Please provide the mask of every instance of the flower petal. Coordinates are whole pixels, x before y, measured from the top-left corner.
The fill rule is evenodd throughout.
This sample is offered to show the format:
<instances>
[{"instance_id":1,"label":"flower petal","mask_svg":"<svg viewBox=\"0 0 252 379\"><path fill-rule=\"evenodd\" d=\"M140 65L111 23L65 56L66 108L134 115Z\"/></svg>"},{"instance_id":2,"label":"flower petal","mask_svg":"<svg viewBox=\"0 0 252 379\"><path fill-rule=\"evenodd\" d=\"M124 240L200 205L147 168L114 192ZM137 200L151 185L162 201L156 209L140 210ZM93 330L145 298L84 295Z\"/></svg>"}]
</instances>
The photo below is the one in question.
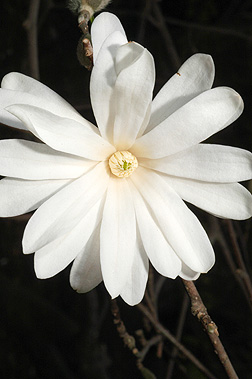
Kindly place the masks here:
<instances>
[{"instance_id":1,"label":"flower petal","mask_svg":"<svg viewBox=\"0 0 252 379\"><path fill-rule=\"evenodd\" d=\"M136 304L140 303L143 298L148 278L149 262L143 246L141 239L139 234L136 241L136 243L134 255L134 259L126 282L123 288L120 293L120 295L126 303L132 306L136 305Z\"/></svg>"},{"instance_id":2,"label":"flower petal","mask_svg":"<svg viewBox=\"0 0 252 379\"><path fill-rule=\"evenodd\" d=\"M108 183L109 177L104 163L100 163L95 167L81 177L77 179L56 194L43 204L34 214L28 223L24 232L23 243L23 250L26 255L38 250L49 243L73 229L85 215L101 198L106 190Z\"/></svg>"},{"instance_id":3,"label":"flower petal","mask_svg":"<svg viewBox=\"0 0 252 379\"><path fill-rule=\"evenodd\" d=\"M11 217L20 215L26 213L30 212L39 207L44 202L60 190L65 186L71 182L70 180L39 180L35 181L15 179L9 178L5 178L0 181L0 217Z\"/></svg>"},{"instance_id":4,"label":"flower petal","mask_svg":"<svg viewBox=\"0 0 252 379\"><path fill-rule=\"evenodd\" d=\"M124 30L120 21L114 14L108 12L104 12L97 16L92 24L91 31L91 36L93 48L93 56L94 66L96 63L96 59L102 46L109 35L115 32L120 32L124 39L123 43L127 43L127 38Z\"/></svg>"},{"instance_id":5,"label":"flower petal","mask_svg":"<svg viewBox=\"0 0 252 379\"><path fill-rule=\"evenodd\" d=\"M243 102L241 97L232 89L224 87L218 87L202 93L190 101L180 108L160 124L148 133L137 139L130 152L138 157L142 157L155 159L160 158L177 153L201 142L213 134L219 131L229 125L240 116L243 109Z\"/></svg>"},{"instance_id":6,"label":"flower petal","mask_svg":"<svg viewBox=\"0 0 252 379\"><path fill-rule=\"evenodd\" d=\"M201 182L188 179L179 178L163 175L163 177L167 184L175 190L181 198L210 213L218 217L228 218L232 219L241 220L249 218L252 216L252 196L246 188L237 183L229 183L225 184L221 183L215 183Z\"/></svg>"},{"instance_id":7,"label":"flower petal","mask_svg":"<svg viewBox=\"0 0 252 379\"><path fill-rule=\"evenodd\" d=\"M97 227L100 222L102 215L102 210L104 205L104 201L99 200L85 215L74 228L56 239L50 242L37 251L35 253L34 261L35 271L38 278L45 279L55 275L61 271L70 263L71 263L84 248L93 232Z\"/></svg>"},{"instance_id":8,"label":"flower petal","mask_svg":"<svg viewBox=\"0 0 252 379\"><path fill-rule=\"evenodd\" d=\"M118 76L115 83L111 105L114 116L114 144L117 150L127 150L134 142L143 123L150 104L152 99L152 95L155 79L155 70L154 61L152 55L145 49L141 45L131 42L119 48L116 57L115 67Z\"/></svg>"},{"instance_id":9,"label":"flower petal","mask_svg":"<svg viewBox=\"0 0 252 379\"><path fill-rule=\"evenodd\" d=\"M139 158L138 163L142 166L156 170L170 175L203 181L214 182L222 182L222 183L243 181L252 179L252 153L246 150L227 146L204 144L199 144L184 151L174 155L158 159Z\"/></svg>"},{"instance_id":10,"label":"flower petal","mask_svg":"<svg viewBox=\"0 0 252 379\"><path fill-rule=\"evenodd\" d=\"M181 260L194 271L199 272L206 272L213 266L215 259L213 249L205 231L196 217L188 208L181 199L167 183L157 174L149 170L138 166L136 174L131 176L131 179L147 203L151 210L152 214L168 242Z\"/></svg>"},{"instance_id":11,"label":"flower petal","mask_svg":"<svg viewBox=\"0 0 252 379\"><path fill-rule=\"evenodd\" d=\"M192 99L200 94L200 93L210 89L213 83L215 70L214 69L214 64L211 56L204 54L194 54L181 66L177 73L172 76L170 80L163 86L154 99L152 103L152 112L149 124L145 132L146 134L148 132L167 118L174 112Z\"/></svg>"},{"instance_id":12,"label":"flower petal","mask_svg":"<svg viewBox=\"0 0 252 379\"><path fill-rule=\"evenodd\" d=\"M15 105L8 107L8 110L22 121L31 132L35 132L40 139L52 148L56 150L75 155L89 159L97 160L104 160L115 151L114 147L101 137L93 130L73 120L61 117L42 109L27 105Z\"/></svg>"},{"instance_id":13,"label":"flower petal","mask_svg":"<svg viewBox=\"0 0 252 379\"><path fill-rule=\"evenodd\" d=\"M171 247L165 238L158 225L154 220L149 211L143 199L136 188L131 184L131 188L133 196L137 222L141 237L144 248L151 262L154 267L160 274L170 278L175 279L178 275L181 270L181 261Z\"/></svg>"},{"instance_id":14,"label":"flower petal","mask_svg":"<svg viewBox=\"0 0 252 379\"><path fill-rule=\"evenodd\" d=\"M99 162L87 160L83 158L79 158L56 151L44 144L23 140L18 140L13 139L9 140L4 140L0 141L0 175L33 180L60 179L75 178L82 175Z\"/></svg>"},{"instance_id":15,"label":"flower petal","mask_svg":"<svg viewBox=\"0 0 252 379\"><path fill-rule=\"evenodd\" d=\"M180 274L179 272L179 276L183 279L188 280L197 280L200 275L200 273L198 273L192 270L187 266L183 263L182 264L182 268Z\"/></svg>"},{"instance_id":16,"label":"flower petal","mask_svg":"<svg viewBox=\"0 0 252 379\"><path fill-rule=\"evenodd\" d=\"M3 79L1 85L2 89L0 92L4 93L0 96L1 102L1 109L2 107L2 100L5 100L5 106L15 104L27 104L39 107L54 113L59 116L72 119L76 121L84 123L87 122L71 105L55 92L40 82L28 76L15 72L13 72L6 75Z\"/></svg>"},{"instance_id":17,"label":"flower petal","mask_svg":"<svg viewBox=\"0 0 252 379\"><path fill-rule=\"evenodd\" d=\"M125 285L131 269L134 256L136 240L136 229L135 216L131 192L128 185L127 179L119 179L111 177L108 188L101 228L101 233L100 237L101 249L100 253L101 257L101 264L104 283L112 298L118 296Z\"/></svg>"},{"instance_id":18,"label":"flower petal","mask_svg":"<svg viewBox=\"0 0 252 379\"><path fill-rule=\"evenodd\" d=\"M80 293L86 293L94 288L102 281L102 277L100 261L100 226L98 226L91 236L84 248L78 255L74 261L71 269L70 276L70 283L73 289Z\"/></svg>"},{"instance_id":19,"label":"flower petal","mask_svg":"<svg viewBox=\"0 0 252 379\"><path fill-rule=\"evenodd\" d=\"M92 106L95 118L101 134L103 138L113 144L113 130L111 116L111 98L116 78L116 75L114 59L119 46L120 46L128 42L123 34L117 31L111 34L104 43L101 48L94 67L93 68L90 81L90 93Z\"/></svg>"}]
</instances>

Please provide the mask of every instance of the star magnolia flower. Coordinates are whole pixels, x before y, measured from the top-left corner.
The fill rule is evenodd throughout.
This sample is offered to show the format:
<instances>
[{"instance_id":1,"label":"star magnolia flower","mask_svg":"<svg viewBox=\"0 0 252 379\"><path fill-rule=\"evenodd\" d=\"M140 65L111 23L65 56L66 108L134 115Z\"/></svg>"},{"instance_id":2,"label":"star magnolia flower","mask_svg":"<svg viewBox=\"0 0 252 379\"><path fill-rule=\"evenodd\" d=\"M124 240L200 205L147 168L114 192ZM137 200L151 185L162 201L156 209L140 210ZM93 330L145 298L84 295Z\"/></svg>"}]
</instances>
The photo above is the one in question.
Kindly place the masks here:
<instances>
[{"instance_id":1,"label":"star magnolia flower","mask_svg":"<svg viewBox=\"0 0 252 379\"><path fill-rule=\"evenodd\" d=\"M6 176L0 183L0 215L4 217L22 214L38 208L27 224L23 239L23 252L27 254L35 252L35 270L38 278L48 278L58 273L73 261L70 277L71 286L79 292L88 292L103 280L108 291L113 298L120 295L128 304L133 305L141 301L146 287L149 260L159 273L170 278L180 277L191 280L208 271L214 264L214 252L205 231L196 217L186 205L184 200L216 216L235 219L246 219L252 215L252 195L237 182L252 178L252 154L242 149L200 143L205 139L232 123L243 111L243 100L234 90L224 87L211 89L214 76L214 66L210 55L197 54L188 59L179 70L164 86L152 101L155 74L153 58L149 52L137 43L128 43L123 29L118 19L110 13L103 13L97 17L92 26L92 38L94 50L94 64L90 86L92 107L99 129L84 119L58 95L37 81L17 73L11 73L4 77L0 94L0 121L14 127L27 129L44 143L40 143L23 140L2 140L0 146L0 174Z\"/></svg>"}]
</instances>

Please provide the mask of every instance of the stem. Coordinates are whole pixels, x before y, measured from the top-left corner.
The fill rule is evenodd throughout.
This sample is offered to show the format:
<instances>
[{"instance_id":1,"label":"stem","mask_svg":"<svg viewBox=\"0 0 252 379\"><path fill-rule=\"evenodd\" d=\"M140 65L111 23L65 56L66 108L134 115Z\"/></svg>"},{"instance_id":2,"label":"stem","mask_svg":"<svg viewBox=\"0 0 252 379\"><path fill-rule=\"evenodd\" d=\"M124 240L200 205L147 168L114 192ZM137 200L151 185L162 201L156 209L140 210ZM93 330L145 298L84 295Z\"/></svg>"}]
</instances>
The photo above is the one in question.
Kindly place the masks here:
<instances>
[{"instance_id":1,"label":"stem","mask_svg":"<svg viewBox=\"0 0 252 379\"><path fill-rule=\"evenodd\" d=\"M186 290L191 300L191 311L194 316L197 316L198 320L201 322L211 341L214 347L214 349L219 358L219 359L223 366L229 378L234 379L239 379L222 344L221 339L220 341L218 330L216 324L212 320L208 313L206 308L193 282L182 279Z\"/></svg>"}]
</instances>

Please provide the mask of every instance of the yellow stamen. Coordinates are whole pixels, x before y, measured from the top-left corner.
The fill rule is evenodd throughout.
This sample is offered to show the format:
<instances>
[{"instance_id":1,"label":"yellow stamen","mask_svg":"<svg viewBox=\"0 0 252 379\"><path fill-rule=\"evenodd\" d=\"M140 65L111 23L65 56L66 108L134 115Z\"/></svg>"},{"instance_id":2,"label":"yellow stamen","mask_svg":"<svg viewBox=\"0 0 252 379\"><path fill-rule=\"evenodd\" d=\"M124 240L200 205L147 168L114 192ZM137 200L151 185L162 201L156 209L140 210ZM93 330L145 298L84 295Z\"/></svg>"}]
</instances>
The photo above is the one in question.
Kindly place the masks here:
<instances>
[{"instance_id":1,"label":"yellow stamen","mask_svg":"<svg viewBox=\"0 0 252 379\"><path fill-rule=\"evenodd\" d=\"M131 152L125 151L118 151L112 155L109 160L109 166L113 174L121 178L130 176L135 170L138 166L138 162L135 156L130 153Z\"/></svg>"}]
</instances>

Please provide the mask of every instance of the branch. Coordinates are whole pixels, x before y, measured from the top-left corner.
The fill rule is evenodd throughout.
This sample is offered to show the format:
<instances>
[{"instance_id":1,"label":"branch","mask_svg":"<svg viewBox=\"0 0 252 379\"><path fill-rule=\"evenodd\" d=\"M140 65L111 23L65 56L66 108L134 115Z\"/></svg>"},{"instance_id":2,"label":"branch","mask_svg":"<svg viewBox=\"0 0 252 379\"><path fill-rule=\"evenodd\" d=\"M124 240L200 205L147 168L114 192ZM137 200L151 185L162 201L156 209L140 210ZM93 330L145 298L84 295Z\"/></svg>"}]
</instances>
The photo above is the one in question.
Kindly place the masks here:
<instances>
[{"instance_id":1,"label":"branch","mask_svg":"<svg viewBox=\"0 0 252 379\"><path fill-rule=\"evenodd\" d=\"M211 341L214 347L215 351L227 374L230 379L238 379L238 377L221 342L216 324L214 323L209 315L205 306L193 282L182 279L186 290L191 300L191 311L194 316L197 316L198 320L201 322Z\"/></svg>"}]
</instances>

